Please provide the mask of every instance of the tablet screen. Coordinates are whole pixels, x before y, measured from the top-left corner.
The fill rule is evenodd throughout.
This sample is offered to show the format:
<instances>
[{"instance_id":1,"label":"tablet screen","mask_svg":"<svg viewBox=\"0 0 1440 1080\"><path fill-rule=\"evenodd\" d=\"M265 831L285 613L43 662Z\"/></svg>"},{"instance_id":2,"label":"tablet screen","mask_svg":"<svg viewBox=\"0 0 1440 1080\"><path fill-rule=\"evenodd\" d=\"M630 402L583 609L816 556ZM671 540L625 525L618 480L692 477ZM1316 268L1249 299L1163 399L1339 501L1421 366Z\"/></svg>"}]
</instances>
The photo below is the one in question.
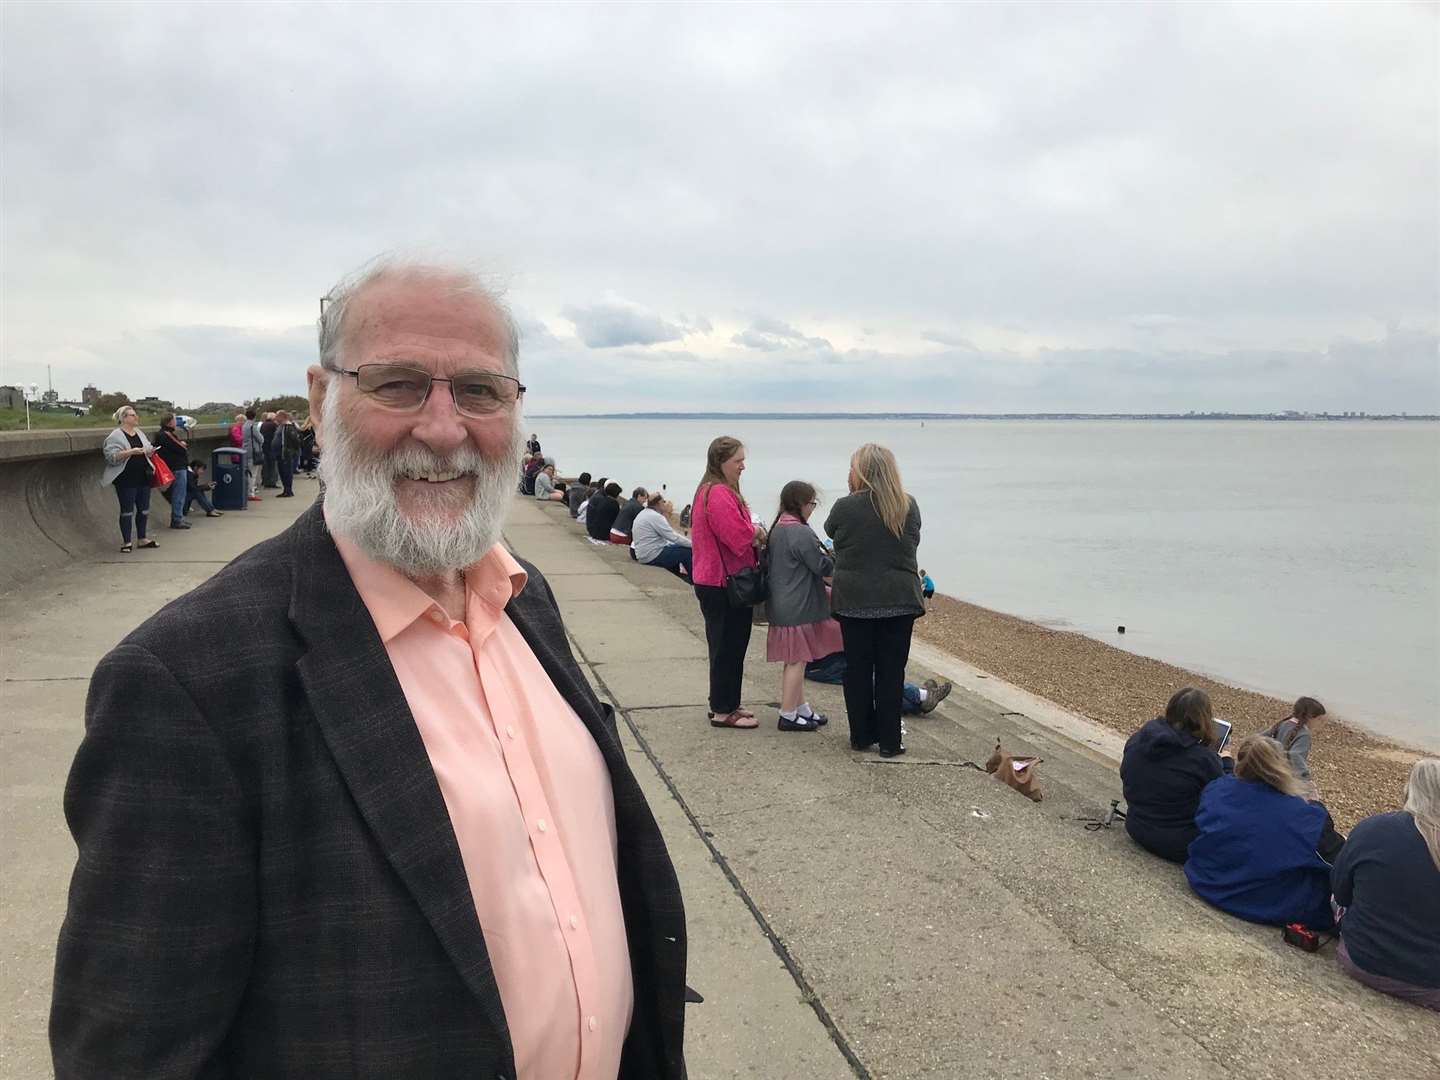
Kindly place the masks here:
<instances>
[{"instance_id":1,"label":"tablet screen","mask_svg":"<svg viewBox=\"0 0 1440 1080\"><path fill-rule=\"evenodd\" d=\"M1213 718L1213 722L1216 732L1216 744L1215 748L1217 753L1224 750L1228 742L1233 726L1231 722L1218 718Z\"/></svg>"}]
</instances>

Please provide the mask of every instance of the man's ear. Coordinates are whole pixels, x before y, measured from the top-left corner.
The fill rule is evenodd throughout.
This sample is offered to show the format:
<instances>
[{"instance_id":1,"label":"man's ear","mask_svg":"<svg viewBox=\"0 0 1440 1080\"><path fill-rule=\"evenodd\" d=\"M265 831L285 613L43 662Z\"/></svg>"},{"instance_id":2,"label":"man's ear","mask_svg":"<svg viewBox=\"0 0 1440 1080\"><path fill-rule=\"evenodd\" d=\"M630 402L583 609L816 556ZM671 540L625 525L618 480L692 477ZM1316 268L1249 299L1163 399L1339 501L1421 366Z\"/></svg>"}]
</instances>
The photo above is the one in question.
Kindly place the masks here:
<instances>
[{"instance_id":1,"label":"man's ear","mask_svg":"<svg viewBox=\"0 0 1440 1080\"><path fill-rule=\"evenodd\" d=\"M311 421L316 433L316 443L322 445L323 429L322 425L323 405L329 386L332 373L319 365L311 365L307 370L307 395L309 404Z\"/></svg>"}]
</instances>

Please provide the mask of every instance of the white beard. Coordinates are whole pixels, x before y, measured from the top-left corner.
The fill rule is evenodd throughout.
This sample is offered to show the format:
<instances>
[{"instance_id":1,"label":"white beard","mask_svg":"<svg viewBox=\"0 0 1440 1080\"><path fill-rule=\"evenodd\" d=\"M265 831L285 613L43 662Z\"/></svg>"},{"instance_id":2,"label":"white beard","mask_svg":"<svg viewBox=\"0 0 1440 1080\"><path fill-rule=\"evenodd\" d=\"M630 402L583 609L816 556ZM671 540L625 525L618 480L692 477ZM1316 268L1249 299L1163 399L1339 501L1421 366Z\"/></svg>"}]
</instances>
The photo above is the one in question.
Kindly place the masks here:
<instances>
[{"instance_id":1,"label":"white beard","mask_svg":"<svg viewBox=\"0 0 1440 1080\"><path fill-rule=\"evenodd\" d=\"M324 487L325 517L330 530L355 544L362 552L412 578L431 577L460 571L480 560L499 540L514 493L523 443L518 410L515 414L507 450L495 457L487 457L468 444L445 458L417 445L390 453L375 454L343 423L333 387L322 405L323 447L319 468ZM399 509L394 486L407 473L470 472L475 475L473 500L458 518L413 516Z\"/></svg>"}]
</instances>

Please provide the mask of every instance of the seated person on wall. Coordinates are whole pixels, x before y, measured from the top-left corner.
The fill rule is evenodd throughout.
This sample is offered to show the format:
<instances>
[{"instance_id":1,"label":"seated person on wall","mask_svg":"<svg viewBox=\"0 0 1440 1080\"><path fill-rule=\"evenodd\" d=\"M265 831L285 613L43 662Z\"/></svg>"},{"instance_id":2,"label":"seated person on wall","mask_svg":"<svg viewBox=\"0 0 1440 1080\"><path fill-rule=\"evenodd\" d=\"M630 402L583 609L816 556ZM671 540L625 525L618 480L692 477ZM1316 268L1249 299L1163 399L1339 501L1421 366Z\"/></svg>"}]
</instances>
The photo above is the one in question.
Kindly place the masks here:
<instances>
[{"instance_id":1,"label":"seated person on wall","mask_svg":"<svg viewBox=\"0 0 1440 1080\"><path fill-rule=\"evenodd\" d=\"M1215 907L1252 922L1280 925L1299 922L1314 930L1328 930L1333 924L1330 896L1331 867L1316 851L1324 828L1325 810L1303 799L1303 786L1293 773L1283 750L1264 734L1246 737L1236 749L1233 774L1219 777L1203 790L1195 819L1198 835L1190 846L1184 872L1195 894Z\"/></svg>"},{"instance_id":2,"label":"seated person on wall","mask_svg":"<svg viewBox=\"0 0 1440 1080\"><path fill-rule=\"evenodd\" d=\"M620 511L620 505L618 498L622 490L618 483L611 482L591 497L586 514L585 524L588 535L593 539L608 542L610 530Z\"/></svg>"},{"instance_id":3,"label":"seated person on wall","mask_svg":"<svg viewBox=\"0 0 1440 1080\"><path fill-rule=\"evenodd\" d=\"M521 493L528 495L534 495L535 478L543 467L544 463L543 456L537 453L530 456L523 466L521 480Z\"/></svg>"},{"instance_id":4,"label":"seated person on wall","mask_svg":"<svg viewBox=\"0 0 1440 1080\"><path fill-rule=\"evenodd\" d=\"M555 467L553 463L546 463L535 477L534 486L534 496L537 501L545 502L550 501L565 502L566 497L563 488L557 488L555 481Z\"/></svg>"},{"instance_id":5,"label":"seated person on wall","mask_svg":"<svg viewBox=\"0 0 1440 1080\"><path fill-rule=\"evenodd\" d=\"M1375 815L1357 823L1336 861L1330 878L1335 903L1344 909L1340 924L1341 939L1336 960L1347 974L1372 988L1440 1012L1440 758L1419 760L1411 769L1403 811Z\"/></svg>"},{"instance_id":6,"label":"seated person on wall","mask_svg":"<svg viewBox=\"0 0 1440 1080\"><path fill-rule=\"evenodd\" d=\"M593 500L597 494L602 494L607 484L607 478L601 477L589 486L587 495L581 503L576 515L576 522L582 526L586 526L588 513Z\"/></svg>"},{"instance_id":7,"label":"seated person on wall","mask_svg":"<svg viewBox=\"0 0 1440 1080\"><path fill-rule=\"evenodd\" d=\"M1124 749L1120 771L1127 809L1125 823L1129 837L1148 851L1175 863L1185 862L1189 845L1196 836L1195 815L1203 788L1230 768L1230 760L1221 758L1213 747L1216 737L1211 704L1206 693L1190 686L1171 696L1163 716L1150 720L1128 739Z\"/></svg>"},{"instance_id":8,"label":"seated person on wall","mask_svg":"<svg viewBox=\"0 0 1440 1080\"><path fill-rule=\"evenodd\" d=\"M901 715L929 715L951 693L953 686L952 682L926 678L921 685L911 682L907 676L902 684ZM846 667L846 659L844 651L839 651L805 664L805 680L838 685L843 684Z\"/></svg>"},{"instance_id":9,"label":"seated person on wall","mask_svg":"<svg viewBox=\"0 0 1440 1080\"><path fill-rule=\"evenodd\" d=\"M645 508L649 492L643 487L636 487L632 493L632 497L621 506L618 516L610 529L609 539L613 543L627 545L631 544L633 523L638 514Z\"/></svg>"},{"instance_id":10,"label":"seated person on wall","mask_svg":"<svg viewBox=\"0 0 1440 1080\"><path fill-rule=\"evenodd\" d=\"M668 518L674 508L660 492L648 496L646 507L636 516L633 524L631 550L637 561L666 569L688 579L691 573L692 561L691 539L676 534Z\"/></svg>"},{"instance_id":11,"label":"seated person on wall","mask_svg":"<svg viewBox=\"0 0 1440 1080\"><path fill-rule=\"evenodd\" d=\"M581 505L586 502L593 493L590 472L582 472L574 483L565 490L566 503L571 517L575 519Z\"/></svg>"}]
</instances>

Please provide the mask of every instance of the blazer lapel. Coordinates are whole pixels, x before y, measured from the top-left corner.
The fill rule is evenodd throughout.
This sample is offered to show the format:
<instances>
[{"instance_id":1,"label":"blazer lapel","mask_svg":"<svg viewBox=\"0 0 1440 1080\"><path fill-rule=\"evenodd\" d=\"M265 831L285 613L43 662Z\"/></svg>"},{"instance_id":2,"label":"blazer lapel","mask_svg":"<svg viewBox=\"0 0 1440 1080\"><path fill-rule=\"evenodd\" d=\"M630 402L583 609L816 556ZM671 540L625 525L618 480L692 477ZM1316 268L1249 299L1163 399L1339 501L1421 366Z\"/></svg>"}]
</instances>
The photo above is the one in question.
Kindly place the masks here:
<instances>
[{"instance_id":1,"label":"blazer lapel","mask_svg":"<svg viewBox=\"0 0 1440 1080\"><path fill-rule=\"evenodd\" d=\"M364 819L393 867L416 901L496 1031L509 1040L506 1021L460 853L429 758L381 640L324 525L319 502L297 521L294 543L294 582L289 617L310 648L297 665L306 696L329 748Z\"/></svg>"}]
</instances>

